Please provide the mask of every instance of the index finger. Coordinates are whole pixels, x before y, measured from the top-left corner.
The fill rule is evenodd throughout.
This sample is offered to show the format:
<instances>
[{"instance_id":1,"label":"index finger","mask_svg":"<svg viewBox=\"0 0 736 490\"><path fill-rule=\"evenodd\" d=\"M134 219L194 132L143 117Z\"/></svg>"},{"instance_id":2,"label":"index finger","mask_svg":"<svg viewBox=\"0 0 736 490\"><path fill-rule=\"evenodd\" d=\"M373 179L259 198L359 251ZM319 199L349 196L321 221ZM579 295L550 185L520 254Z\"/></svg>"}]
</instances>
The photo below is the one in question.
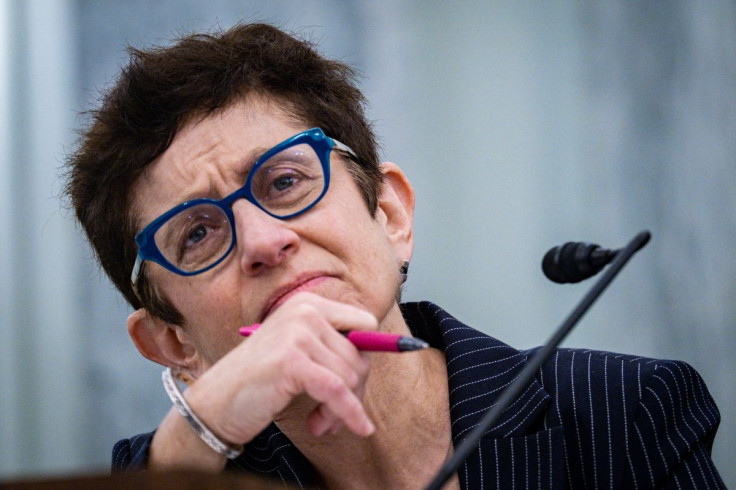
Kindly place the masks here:
<instances>
[{"instance_id":1,"label":"index finger","mask_svg":"<svg viewBox=\"0 0 736 490\"><path fill-rule=\"evenodd\" d=\"M309 292L300 292L289 299L277 309L264 319L263 323L272 318L276 319L288 310L295 310L299 313L308 315L316 313L338 330L376 330L378 326L378 321L374 315L363 308L350 304L337 301Z\"/></svg>"}]
</instances>

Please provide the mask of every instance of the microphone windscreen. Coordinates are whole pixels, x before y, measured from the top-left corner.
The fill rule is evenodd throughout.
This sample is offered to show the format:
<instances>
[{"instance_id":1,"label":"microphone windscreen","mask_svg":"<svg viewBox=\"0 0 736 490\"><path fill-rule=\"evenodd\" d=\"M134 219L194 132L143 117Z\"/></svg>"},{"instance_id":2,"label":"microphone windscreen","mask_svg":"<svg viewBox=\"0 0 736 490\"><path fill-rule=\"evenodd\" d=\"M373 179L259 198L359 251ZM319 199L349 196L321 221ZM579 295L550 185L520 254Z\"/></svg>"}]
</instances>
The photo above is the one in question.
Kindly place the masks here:
<instances>
[{"instance_id":1,"label":"microphone windscreen","mask_svg":"<svg viewBox=\"0 0 736 490\"><path fill-rule=\"evenodd\" d=\"M596 244L581 242L568 242L563 245L550 249L545 255L542 261L542 268L546 277L552 281L560 284L580 282L598 273L615 256L615 252L602 249Z\"/></svg>"}]
</instances>

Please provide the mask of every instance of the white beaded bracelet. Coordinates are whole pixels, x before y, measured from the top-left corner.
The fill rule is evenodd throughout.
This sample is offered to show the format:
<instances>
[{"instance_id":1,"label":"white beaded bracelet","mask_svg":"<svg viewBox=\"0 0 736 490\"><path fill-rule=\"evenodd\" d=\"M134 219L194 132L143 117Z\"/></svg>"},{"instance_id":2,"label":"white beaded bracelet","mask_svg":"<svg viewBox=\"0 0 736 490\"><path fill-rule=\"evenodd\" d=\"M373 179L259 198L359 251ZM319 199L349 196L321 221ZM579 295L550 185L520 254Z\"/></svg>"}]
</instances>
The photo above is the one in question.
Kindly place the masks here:
<instances>
[{"instance_id":1,"label":"white beaded bracelet","mask_svg":"<svg viewBox=\"0 0 736 490\"><path fill-rule=\"evenodd\" d=\"M231 459L235 459L241 455L244 449L243 446L232 446L223 442L206 427L191 409L182 394L172 375L171 368L168 368L163 371L162 376L163 385L173 404L187 421L200 438L211 448L218 453Z\"/></svg>"}]
</instances>

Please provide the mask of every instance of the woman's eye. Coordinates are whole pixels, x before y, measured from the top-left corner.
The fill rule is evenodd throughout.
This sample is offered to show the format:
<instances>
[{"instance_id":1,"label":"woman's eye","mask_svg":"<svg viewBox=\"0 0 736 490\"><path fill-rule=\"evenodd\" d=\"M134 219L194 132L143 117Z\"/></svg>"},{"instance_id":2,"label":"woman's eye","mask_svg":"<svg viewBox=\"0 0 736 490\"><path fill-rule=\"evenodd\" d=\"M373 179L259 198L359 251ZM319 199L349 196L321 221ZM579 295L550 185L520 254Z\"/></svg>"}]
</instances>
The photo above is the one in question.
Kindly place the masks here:
<instances>
[{"instance_id":1,"label":"woman's eye","mask_svg":"<svg viewBox=\"0 0 736 490\"><path fill-rule=\"evenodd\" d=\"M292 168L273 168L263 172L254 179L252 185L252 189L255 196L261 201L281 200L291 197L296 190L300 189L305 177L302 173Z\"/></svg>"},{"instance_id":2,"label":"woman's eye","mask_svg":"<svg viewBox=\"0 0 736 490\"><path fill-rule=\"evenodd\" d=\"M190 223L191 226L183 230L181 247L182 252L218 246L222 235L224 234L227 228L227 222L225 217L220 222L210 216L202 216L194 223Z\"/></svg>"},{"instance_id":3,"label":"woman's eye","mask_svg":"<svg viewBox=\"0 0 736 490\"><path fill-rule=\"evenodd\" d=\"M199 226L188 233L187 239L188 243L196 244L205 238L207 234L207 229L203 226Z\"/></svg>"},{"instance_id":4,"label":"woman's eye","mask_svg":"<svg viewBox=\"0 0 736 490\"><path fill-rule=\"evenodd\" d=\"M274 188L278 191L283 191L295 184L295 178L292 176L288 176L284 175L286 176L281 176L275 179L272 184Z\"/></svg>"}]
</instances>

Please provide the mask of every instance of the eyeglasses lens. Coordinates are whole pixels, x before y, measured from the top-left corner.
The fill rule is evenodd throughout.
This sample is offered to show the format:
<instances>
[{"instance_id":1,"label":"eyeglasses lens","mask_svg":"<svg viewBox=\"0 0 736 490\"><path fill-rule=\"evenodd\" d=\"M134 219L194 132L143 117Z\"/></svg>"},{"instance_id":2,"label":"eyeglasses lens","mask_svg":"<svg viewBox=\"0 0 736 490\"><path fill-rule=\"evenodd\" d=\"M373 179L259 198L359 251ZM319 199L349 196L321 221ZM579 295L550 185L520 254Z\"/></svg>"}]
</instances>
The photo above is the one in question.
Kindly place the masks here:
<instances>
[{"instance_id":1,"label":"eyeglasses lens","mask_svg":"<svg viewBox=\"0 0 736 490\"><path fill-rule=\"evenodd\" d=\"M183 271L192 272L202 269L216 261L226 253L232 239L231 227L227 216L224 210L213 204L199 204L185 209L171 218L156 232L154 239L159 250L167 260Z\"/></svg>"},{"instance_id":2,"label":"eyeglasses lens","mask_svg":"<svg viewBox=\"0 0 736 490\"><path fill-rule=\"evenodd\" d=\"M321 163L313 148L306 144L300 144L286 149L274 155L262 164L256 171L251 181L251 192L256 201L266 210L276 216L282 217L292 215L301 211L316 201L324 190L325 180Z\"/></svg>"}]
</instances>

